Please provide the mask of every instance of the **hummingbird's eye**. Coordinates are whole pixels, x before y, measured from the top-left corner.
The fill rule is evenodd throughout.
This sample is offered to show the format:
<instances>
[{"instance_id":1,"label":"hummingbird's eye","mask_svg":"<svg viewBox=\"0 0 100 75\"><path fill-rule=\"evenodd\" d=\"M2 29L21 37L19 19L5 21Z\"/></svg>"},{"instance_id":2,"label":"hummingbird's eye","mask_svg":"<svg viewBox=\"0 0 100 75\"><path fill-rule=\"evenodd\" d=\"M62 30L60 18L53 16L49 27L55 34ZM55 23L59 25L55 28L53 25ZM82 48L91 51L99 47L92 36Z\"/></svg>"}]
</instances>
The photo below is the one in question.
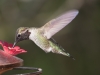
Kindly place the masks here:
<instances>
[{"instance_id":1,"label":"hummingbird's eye","mask_svg":"<svg viewBox=\"0 0 100 75\"><path fill-rule=\"evenodd\" d=\"M21 36L19 33L18 38Z\"/></svg>"}]
</instances>

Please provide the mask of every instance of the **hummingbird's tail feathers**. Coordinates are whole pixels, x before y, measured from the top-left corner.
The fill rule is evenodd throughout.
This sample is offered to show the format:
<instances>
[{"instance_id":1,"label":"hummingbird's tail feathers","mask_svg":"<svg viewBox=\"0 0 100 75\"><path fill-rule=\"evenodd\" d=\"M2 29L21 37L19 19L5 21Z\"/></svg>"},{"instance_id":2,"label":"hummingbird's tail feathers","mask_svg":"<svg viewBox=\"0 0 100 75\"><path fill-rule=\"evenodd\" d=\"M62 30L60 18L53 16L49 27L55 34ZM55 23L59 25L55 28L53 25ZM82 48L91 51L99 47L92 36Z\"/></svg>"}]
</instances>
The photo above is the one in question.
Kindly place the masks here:
<instances>
[{"instance_id":1,"label":"hummingbird's tail feathers","mask_svg":"<svg viewBox=\"0 0 100 75\"><path fill-rule=\"evenodd\" d=\"M74 60L76 59L68 53L64 52L60 52L60 54L67 56L73 59Z\"/></svg>"},{"instance_id":2,"label":"hummingbird's tail feathers","mask_svg":"<svg viewBox=\"0 0 100 75\"><path fill-rule=\"evenodd\" d=\"M57 43L53 38L48 39L50 40L49 43L51 47L52 48L48 48L53 50L50 50L54 53L59 54L61 54L69 57L73 59L74 60L75 60L73 56L71 56L68 52L66 53L64 48Z\"/></svg>"},{"instance_id":3,"label":"hummingbird's tail feathers","mask_svg":"<svg viewBox=\"0 0 100 75\"><path fill-rule=\"evenodd\" d=\"M72 58L74 60L76 59L72 56L69 57Z\"/></svg>"},{"instance_id":4,"label":"hummingbird's tail feathers","mask_svg":"<svg viewBox=\"0 0 100 75\"><path fill-rule=\"evenodd\" d=\"M74 60L76 59L72 56L67 52L67 53L64 51L60 49L61 50L54 50L53 48L52 52L57 54L61 54L65 56L67 56L73 59Z\"/></svg>"},{"instance_id":5,"label":"hummingbird's tail feathers","mask_svg":"<svg viewBox=\"0 0 100 75\"><path fill-rule=\"evenodd\" d=\"M67 52L68 53L66 53L64 48L60 45L52 38L48 39L51 40L49 42L52 48L53 48L52 51L54 53L61 54L69 57L73 59L74 60L76 59Z\"/></svg>"}]
</instances>

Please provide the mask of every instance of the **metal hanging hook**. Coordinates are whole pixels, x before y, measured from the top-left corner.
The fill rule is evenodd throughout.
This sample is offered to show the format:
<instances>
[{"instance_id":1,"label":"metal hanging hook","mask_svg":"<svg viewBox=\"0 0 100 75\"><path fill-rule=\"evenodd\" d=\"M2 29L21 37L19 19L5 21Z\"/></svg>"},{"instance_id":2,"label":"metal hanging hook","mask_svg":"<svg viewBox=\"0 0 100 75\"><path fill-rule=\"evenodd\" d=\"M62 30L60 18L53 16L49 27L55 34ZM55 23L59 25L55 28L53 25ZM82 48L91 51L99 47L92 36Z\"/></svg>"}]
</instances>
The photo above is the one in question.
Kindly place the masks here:
<instances>
[{"instance_id":1,"label":"metal hanging hook","mask_svg":"<svg viewBox=\"0 0 100 75\"><path fill-rule=\"evenodd\" d=\"M38 75L42 74L42 69L41 68L29 67L16 67L12 69L15 70L36 70L36 72L27 73L19 74L12 74L15 75Z\"/></svg>"}]
</instances>

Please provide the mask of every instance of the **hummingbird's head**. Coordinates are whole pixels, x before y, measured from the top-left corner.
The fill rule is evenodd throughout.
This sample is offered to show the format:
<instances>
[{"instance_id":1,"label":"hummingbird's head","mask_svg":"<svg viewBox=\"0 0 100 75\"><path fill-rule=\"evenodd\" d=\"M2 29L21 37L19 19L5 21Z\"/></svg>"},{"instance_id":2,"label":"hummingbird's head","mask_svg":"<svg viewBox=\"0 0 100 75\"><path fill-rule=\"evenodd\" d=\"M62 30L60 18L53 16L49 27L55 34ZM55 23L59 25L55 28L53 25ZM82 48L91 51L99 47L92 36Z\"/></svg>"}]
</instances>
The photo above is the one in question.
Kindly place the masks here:
<instances>
[{"instance_id":1,"label":"hummingbird's head","mask_svg":"<svg viewBox=\"0 0 100 75\"><path fill-rule=\"evenodd\" d=\"M15 41L13 45L13 48L16 44L16 43L20 42L20 41L29 39L30 33L32 32L29 32L29 27L21 27L17 29L15 37Z\"/></svg>"}]
</instances>

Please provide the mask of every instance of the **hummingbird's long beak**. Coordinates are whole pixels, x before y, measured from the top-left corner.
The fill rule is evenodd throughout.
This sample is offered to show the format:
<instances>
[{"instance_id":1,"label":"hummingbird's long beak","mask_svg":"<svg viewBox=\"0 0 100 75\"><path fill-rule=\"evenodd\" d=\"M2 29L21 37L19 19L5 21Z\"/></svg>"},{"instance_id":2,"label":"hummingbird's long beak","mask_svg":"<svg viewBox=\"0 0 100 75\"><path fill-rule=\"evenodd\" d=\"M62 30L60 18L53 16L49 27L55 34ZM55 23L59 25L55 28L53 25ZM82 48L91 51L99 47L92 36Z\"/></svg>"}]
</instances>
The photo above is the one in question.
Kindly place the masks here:
<instances>
[{"instance_id":1,"label":"hummingbird's long beak","mask_svg":"<svg viewBox=\"0 0 100 75\"><path fill-rule=\"evenodd\" d=\"M13 45L13 49L14 47L17 43L17 41L15 41Z\"/></svg>"}]
</instances>

